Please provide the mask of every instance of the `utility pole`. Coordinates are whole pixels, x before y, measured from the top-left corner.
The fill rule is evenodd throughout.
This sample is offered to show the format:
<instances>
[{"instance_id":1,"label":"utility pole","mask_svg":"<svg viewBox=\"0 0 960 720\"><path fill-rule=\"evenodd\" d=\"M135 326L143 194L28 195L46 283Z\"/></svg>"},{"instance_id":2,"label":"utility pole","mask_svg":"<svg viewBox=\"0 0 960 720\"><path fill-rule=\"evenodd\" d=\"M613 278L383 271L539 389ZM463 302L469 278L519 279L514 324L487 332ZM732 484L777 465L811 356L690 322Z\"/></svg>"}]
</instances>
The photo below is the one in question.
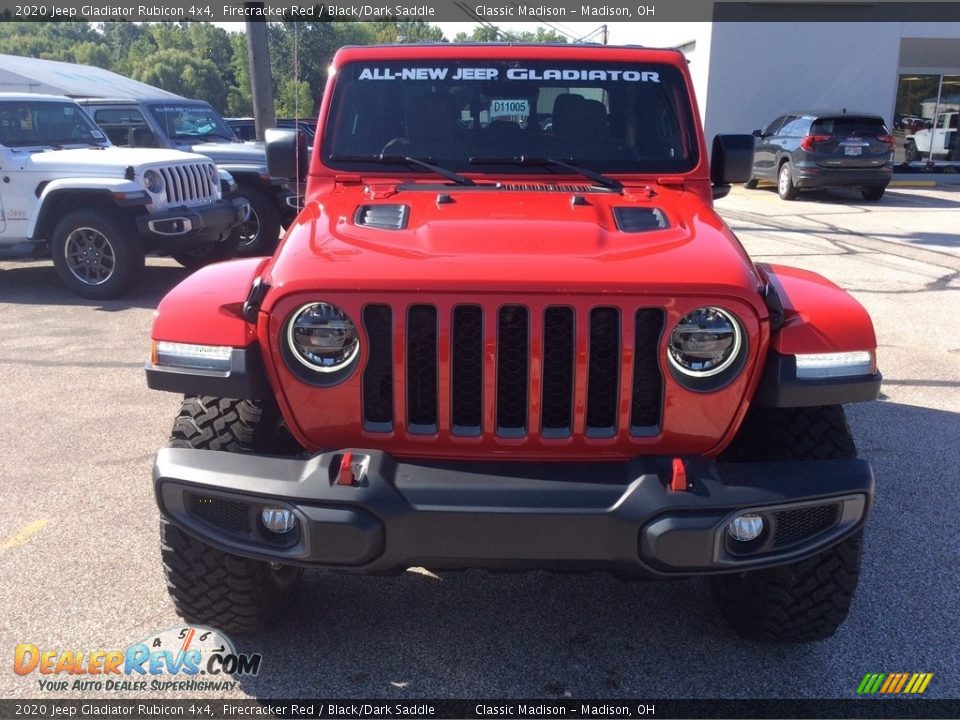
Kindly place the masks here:
<instances>
[{"instance_id":1,"label":"utility pole","mask_svg":"<svg viewBox=\"0 0 960 720\"><path fill-rule=\"evenodd\" d=\"M251 81L251 89L257 140L264 141L265 129L276 127L276 119L267 35L267 24L265 20L246 20L247 44ZM263 9L264 2L245 2L244 7Z\"/></svg>"}]
</instances>

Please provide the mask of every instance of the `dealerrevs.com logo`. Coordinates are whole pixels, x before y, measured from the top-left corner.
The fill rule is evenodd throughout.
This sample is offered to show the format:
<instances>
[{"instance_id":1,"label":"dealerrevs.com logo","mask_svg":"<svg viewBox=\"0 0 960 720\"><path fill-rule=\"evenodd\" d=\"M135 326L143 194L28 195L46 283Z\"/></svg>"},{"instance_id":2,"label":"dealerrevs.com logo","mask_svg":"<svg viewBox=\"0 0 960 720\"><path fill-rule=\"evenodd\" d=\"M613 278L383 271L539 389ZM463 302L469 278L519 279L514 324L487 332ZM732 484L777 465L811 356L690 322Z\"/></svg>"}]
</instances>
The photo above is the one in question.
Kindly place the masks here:
<instances>
[{"instance_id":1,"label":"dealerrevs.com logo","mask_svg":"<svg viewBox=\"0 0 960 720\"><path fill-rule=\"evenodd\" d=\"M918 673L898 672L896 673L867 673L861 681L857 689L858 694L906 695L921 694L925 692L933 677L933 673Z\"/></svg>"},{"instance_id":2,"label":"dealerrevs.com logo","mask_svg":"<svg viewBox=\"0 0 960 720\"><path fill-rule=\"evenodd\" d=\"M123 649L63 650L42 648L30 643L17 644L14 654L14 672L21 676L36 676L41 691L144 691L148 690L203 691L222 691L232 689L237 683L232 677L258 675L262 659L262 655L238 653L232 641L224 634L211 628L199 626L180 626L161 631Z\"/></svg>"}]
</instances>

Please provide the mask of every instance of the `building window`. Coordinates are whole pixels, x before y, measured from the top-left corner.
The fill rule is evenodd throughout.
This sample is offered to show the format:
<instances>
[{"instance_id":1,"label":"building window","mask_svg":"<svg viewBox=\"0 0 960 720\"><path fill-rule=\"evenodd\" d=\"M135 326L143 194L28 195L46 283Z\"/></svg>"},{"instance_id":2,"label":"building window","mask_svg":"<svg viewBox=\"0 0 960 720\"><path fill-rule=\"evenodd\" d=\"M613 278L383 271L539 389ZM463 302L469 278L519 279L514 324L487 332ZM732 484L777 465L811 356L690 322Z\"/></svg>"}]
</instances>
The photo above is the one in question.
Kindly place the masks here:
<instances>
[{"instance_id":1,"label":"building window","mask_svg":"<svg viewBox=\"0 0 960 720\"><path fill-rule=\"evenodd\" d=\"M895 162L919 162L954 163L960 160L960 144L958 140L957 119L960 115L960 75L932 74L908 74L901 74L899 78L893 128L896 140Z\"/></svg>"}]
</instances>

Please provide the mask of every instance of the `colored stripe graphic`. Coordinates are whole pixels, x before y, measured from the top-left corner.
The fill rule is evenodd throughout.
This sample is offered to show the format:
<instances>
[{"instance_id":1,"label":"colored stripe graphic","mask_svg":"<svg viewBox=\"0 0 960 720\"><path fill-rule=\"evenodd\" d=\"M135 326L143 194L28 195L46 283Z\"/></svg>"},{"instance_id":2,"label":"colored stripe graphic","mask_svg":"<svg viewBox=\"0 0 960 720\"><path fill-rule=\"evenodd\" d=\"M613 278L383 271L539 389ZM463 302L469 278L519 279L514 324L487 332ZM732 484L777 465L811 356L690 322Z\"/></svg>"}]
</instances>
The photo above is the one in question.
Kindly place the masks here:
<instances>
[{"instance_id":1,"label":"colored stripe graphic","mask_svg":"<svg viewBox=\"0 0 960 720\"><path fill-rule=\"evenodd\" d=\"M866 673L857 688L857 694L923 694L933 677L933 673Z\"/></svg>"}]
</instances>

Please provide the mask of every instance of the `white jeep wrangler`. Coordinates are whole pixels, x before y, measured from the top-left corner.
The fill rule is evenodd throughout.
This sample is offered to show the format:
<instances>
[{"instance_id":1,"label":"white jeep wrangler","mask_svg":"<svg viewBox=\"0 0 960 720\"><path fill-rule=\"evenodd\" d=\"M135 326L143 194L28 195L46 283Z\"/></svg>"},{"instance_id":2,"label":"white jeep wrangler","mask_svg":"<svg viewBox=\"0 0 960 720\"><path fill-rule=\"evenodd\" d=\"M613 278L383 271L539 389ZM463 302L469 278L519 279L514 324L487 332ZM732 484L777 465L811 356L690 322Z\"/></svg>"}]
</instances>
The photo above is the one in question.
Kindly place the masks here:
<instances>
[{"instance_id":1,"label":"white jeep wrangler","mask_svg":"<svg viewBox=\"0 0 960 720\"><path fill-rule=\"evenodd\" d=\"M51 256L58 275L71 290L84 297L98 299L116 298L131 289L143 267L145 252L166 252L188 267L227 257L238 237L233 230L245 216L243 202L223 198L234 181L205 157L173 150L116 148L77 104L65 97L28 94L0 93L0 257Z\"/></svg>"},{"instance_id":2,"label":"white jeep wrangler","mask_svg":"<svg viewBox=\"0 0 960 720\"><path fill-rule=\"evenodd\" d=\"M905 157L908 162L931 159L936 160L955 160L960 159L960 143L958 143L958 112L945 112L938 115L932 128L925 128L905 137Z\"/></svg>"}]
</instances>

